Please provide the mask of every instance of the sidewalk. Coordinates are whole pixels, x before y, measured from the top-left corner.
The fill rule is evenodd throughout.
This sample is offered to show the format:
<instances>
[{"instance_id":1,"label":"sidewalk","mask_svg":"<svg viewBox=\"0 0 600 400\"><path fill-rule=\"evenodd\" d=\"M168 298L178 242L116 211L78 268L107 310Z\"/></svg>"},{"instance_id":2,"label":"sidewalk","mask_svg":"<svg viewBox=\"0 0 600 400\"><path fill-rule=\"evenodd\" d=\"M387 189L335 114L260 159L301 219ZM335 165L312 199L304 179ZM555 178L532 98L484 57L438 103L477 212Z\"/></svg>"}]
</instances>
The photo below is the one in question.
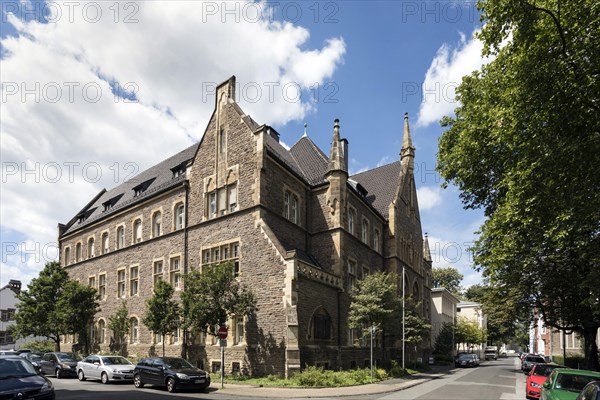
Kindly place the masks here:
<instances>
[{"instance_id":1,"label":"sidewalk","mask_svg":"<svg viewBox=\"0 0 600 400\"><path fill-rule=\"evenodd\" d=\"M376 394L396 391L406 389L439 378L448 373L454 367L450 366L434 366L432 371L416 374L408 377L391 379L377 383L353 386L330 388L290 388L268 387L259 387L250 385L236 384L226 384L224 389L220 389L220 382L212 382L211 387L211 392L222 394L250 397L273 398L295 398L353 396Z\"/></svg>"}]
</instances>

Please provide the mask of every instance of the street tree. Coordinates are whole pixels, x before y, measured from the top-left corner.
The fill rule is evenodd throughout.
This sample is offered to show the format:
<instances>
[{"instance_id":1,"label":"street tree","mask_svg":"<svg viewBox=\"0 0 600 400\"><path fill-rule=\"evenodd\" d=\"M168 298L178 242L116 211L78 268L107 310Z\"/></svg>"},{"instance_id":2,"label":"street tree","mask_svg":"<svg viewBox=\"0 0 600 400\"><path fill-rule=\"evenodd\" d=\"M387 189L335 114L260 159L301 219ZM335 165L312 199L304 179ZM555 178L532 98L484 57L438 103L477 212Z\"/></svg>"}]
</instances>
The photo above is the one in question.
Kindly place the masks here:
<instances>
[{"instance_id":1,"label":"street tree","mask_svg":"<svg viewBox=\"0 0 600 400\"><path fill-rule=\"evenodd\" d=\"M452 267L436 267L432 269L432 283L433 287L438 288L445 288L453 294L458 297L460 297L462 291L461 284L462 280L464 277L456 268Z\"/></svg>"},{"instance_id":2,"label":"street tree","mask_svg":"<svg viewBox=\"0 0 600 400\"><path fill-rule=\"evenodd\" d=\"M62 326L62 331L67 334L77 334L79 343L86 354L90 353L90 338L91 328L95 315L99 309L99 297L96 289L73 280L69 280L65 284L56 304L56 310L57 318Z\"/></svg>"},{"instance_id":3,"label":"street tree","mask_svg":"<svg viewBox=\"0 0 600 400\"><path fill-rule=\"evenodd\" d=\"M242 317L251 313L256 307L256 298L249 288L237 280L234 271L234 265L229 262L204 266L200 269L192 270L188 275L184 277L185 289L182 295L183 318L186 328L217 336L217 332L220 325L225 325L230 316Z\"/></svg>"},{"instance_id":4,"label":"street tree","mask_svg":"<svg viewBox=\"0 0 600 400\"><path fill-rule=\"evenodd\" d=\"M54 342L56 351L60 351L61 335L65 334L61 313L57 306L62 291L68 280L68 275L58 262L48 262L37 278L32 279L27 290L22 290L17 297L19 301L18 311L15 316L16 322L11 333L17 338L23 338L31 335L44 337Z\"/></svg>"},{"instance_id":5,"label":"street tree","mask_svg":"<svg viewBox=\"0 0 600 400\"><path fill-rule=\"evenodd\" d=\"M353 329L359 329L369 332L370 327L374 326L379 329L383 329L393 318L401 308L401 300L398 296L397 282L398 278L396 274L390 274L383 272L376 272L358 281L352 297L348 319L349 327Z\"/></svg>"},{"instance_id":6,"label":"street tree","mask_svg":"<svg viewBox=\"0 0 600 400\"><path fill-rule=\"evenodd\" d=\"M439 355L448 356L452 355L454 348L455 339L454 334L455 326L451 323L444 323L436 338L434 346L434 353Z\"/></svg>"},{"instance_id":7,"label":"street tree","mask_svg":"<svg viewBox=\"0 0 600 400\"><path fill-rule=\"evenodd\" d=\"M125 338L129 333L129 313L126 301L123 301L120 307L116 310L115 314L108 317L108 328L113 331L113 336L116 348L118 348L120 354L124 357L124 350Z\"/></svg>"},{"instance_id":8,"label":"street tree","mask_svg":"<svg viewBox=\"0 0 600 400\"><path fill-rule=\"evenodd\" d=\"M179 327L180 321L180 308L178 303L173 299L174 289L170 284L162 280L156 282L153 296L146 301L147 309L142 321L152 332L162 335L162 354L164 357L165 351L165 339L168 334L172 334Z\"/></svg>"},{"instance_id":9,"label":"street tree","mask_svg":"<svg viewBox=\"0 0 600 400\"><path fill-rule=\"evenodd\" d=\"M551 0L482 0L478 3L483 25L478 37L484 44L484 54L494 59L481 69L464 78L457 90L458 107L453 117L444 117L442 124L446 129L439 141L438 169L447 184L457 184L465 208L482 208L486 217L473 249L474 261L491 286L503 286L515 306L528 309L536 307L549 327L577 332L584 340L584 368L600 370L596 338L600 323L600 284L600 174L596 173L600 160L600 45L600 4L594 0L555 1Z\"/></svg>"},{"instance_id":10,"label":"street tree","mask_svg":"<svg viewBox=\"0 0 600 400\"><path fill-rule=\"evenodd\" d=\"M409 297L405 302L405 344L413 346L417 346L421 345L429 339L431 335L431 326L425 319L421 317L418 311L421 307L421 303Z\"/></svg>"},{"instance_id":11,"label":"street tree","mask_svg":"<svg viewBox=\"0 0 600 400\"><path fill-rule=\"evenodd\" d=\"M455 331L455 343L458 345L462 344L467 350L471 350L476 345L484 343L486 340L486 333L485 329L481 328L476 320L467 318L464 316L459 316L457 320Z\"/></svg>"}]
</instances>

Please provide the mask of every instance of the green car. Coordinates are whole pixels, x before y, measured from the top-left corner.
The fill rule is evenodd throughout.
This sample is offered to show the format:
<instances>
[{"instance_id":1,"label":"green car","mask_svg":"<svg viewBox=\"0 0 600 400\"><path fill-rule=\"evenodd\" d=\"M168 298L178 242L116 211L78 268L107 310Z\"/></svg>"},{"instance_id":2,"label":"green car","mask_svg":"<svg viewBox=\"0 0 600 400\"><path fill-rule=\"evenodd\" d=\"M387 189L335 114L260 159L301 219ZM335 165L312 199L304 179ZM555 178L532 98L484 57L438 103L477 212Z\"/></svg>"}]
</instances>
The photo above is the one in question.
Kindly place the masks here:
<instances>
[{"instance_id":1,"label":"green car","mask_svg":"<svg viewBox=\"0 0 600 400\"><path fill-rule=\"evenodd\" d=\"M542 386L540 400L576 400L578 395L587 383L596 380L600 380L600 372L582 370L555 368Z\"/></svg>"}]
</instances>

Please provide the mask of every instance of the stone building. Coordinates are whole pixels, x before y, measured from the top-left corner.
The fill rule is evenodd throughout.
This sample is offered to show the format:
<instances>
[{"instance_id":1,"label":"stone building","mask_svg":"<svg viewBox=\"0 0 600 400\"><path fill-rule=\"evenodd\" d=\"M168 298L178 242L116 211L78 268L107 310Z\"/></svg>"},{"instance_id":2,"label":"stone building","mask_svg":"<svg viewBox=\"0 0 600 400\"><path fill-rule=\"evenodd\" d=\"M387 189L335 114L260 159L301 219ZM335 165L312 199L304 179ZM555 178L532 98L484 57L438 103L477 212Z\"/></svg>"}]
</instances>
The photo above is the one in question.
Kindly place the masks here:
<instances>
[{"instance_id":1,"label":"stone building","mask_svg":"<svg viewBox=\"0 0 600 400\"><path fill-rule=\"evenodd\" d=\"M306 365L321 365L333 368L363 366L370 353L347 324L350 295L358 279L376 271L405 272L405 293L422 300L422 314L429 320L431 261L422 233L413 171L415 152L405 114L401 160L351 176L348 172L348 141L341 137L339 120L335 120L329 157L305 135L288 150L279 141L279 134L273 127L256 124L235 102L235 76L217 87L214 111L201 141L110 190L102 190L67 223L59 225L60 261L71 277L97 288L101 297L101 309L95 320L94 339L101 349L109 349L108 319L125 300L130 314L128 353L140 357L158 350L165 340L169 354L181 354L182 333L177 331L165 338L152 334L141 322L145 309L145 300L152 295L154 282L161 278L168 281L179 291L183 289L185 274L192 269L225 260L234 261L237 277L255 292L258 312L244 318L232 317L226 356L226 371L285 375ZM220 351L216 339L199 335L189 347L189 357L204 368L216 368L220 362ZM396 332L386 334L390 346L401 348Z\"/></svg>"}]
</instances>

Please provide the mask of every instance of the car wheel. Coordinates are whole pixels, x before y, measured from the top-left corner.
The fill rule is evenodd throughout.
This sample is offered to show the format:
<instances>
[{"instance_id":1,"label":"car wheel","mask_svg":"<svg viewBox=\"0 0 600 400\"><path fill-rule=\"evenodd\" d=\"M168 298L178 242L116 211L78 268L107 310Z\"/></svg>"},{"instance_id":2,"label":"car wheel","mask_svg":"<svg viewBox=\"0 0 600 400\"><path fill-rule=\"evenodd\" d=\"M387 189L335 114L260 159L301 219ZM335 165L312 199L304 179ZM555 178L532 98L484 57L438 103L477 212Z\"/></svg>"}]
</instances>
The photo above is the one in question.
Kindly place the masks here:
<instances>
[{"instance_id":1,"label":"car wheel","mask_svg":"<svg viewBox=\"0 0 600 400\"><path fill-rule=\"evenodd\" d=\"M109 379L107 374L104 371L101 375L101 381L104 385L105 384L109 383Z\"/></svg>"},{"instance_id":2,"label":"car wheel","mask_svg":"<svg viewBox=\"0 0 600 400\"><path fill-rule=\"evenodd\" d=\"M57 379L63 378L62 377L62 373L60 368L57 368L55 371L55 375Z\"/></svg>"},{"instance_id":3,"label":"car wheel","mask_svg":"<svg viewBox=\"0 0 600 400\"><path fill-rule=\"evenodd\" d=\"M166 387L168 392L172 392L171 393L176 391L176 383L174 378L171 377L167 379Z\"/></svg>"},{"instance_id":4,"label":"car wheel","mask_svg":"<svg viewBox=\"0 0 600 400\"><path fill-rule=\"evenodd\" d=\"M83 370L79 370L78 373L78 377L79 381L84 381L86 380Z\"/></svg>"},{"instance_id":5,"label":"car wheel","mask_svg":"<svg viewBox=\"0 0 600 400\"><path fill-rule=\"evenodd\" d=\"M139 374L135 374L133 380L134 386L137 388L143 388L144 384L142 381L141 377Z\"/></svg>"}]
</instances>

